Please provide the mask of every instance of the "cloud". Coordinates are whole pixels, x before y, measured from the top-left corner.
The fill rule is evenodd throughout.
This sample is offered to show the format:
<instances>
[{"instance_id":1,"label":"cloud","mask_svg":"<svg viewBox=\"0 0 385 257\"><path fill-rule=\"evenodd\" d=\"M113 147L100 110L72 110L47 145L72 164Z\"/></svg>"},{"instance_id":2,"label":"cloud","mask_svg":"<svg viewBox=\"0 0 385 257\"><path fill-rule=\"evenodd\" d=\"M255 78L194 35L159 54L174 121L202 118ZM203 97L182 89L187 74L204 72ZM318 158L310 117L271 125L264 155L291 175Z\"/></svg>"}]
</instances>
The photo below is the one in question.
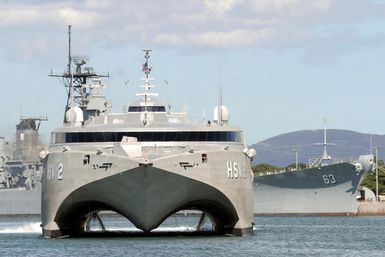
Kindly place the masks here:
<instances>
[{"instance_id":1,"label":"cloud","mask_svg":"<svg viewBox=\"0 0 385 257\"><path fill-rule=\"evenodd\" d=\"M222 14L234 8L235 5L243 3L243 1L241 0L203 0L203 2L206 8L214 12L215 13Z\"/></svg>"},{"instance_id":2,"label":"cloud","mask_svg":"<svg viewBox=\"0 0 385 257\"><path fill-rule=\"evenodd\" d=\"M155 39L158 43L175 45L194 44L198 46L206 46L214 48L219 48L223 47L228 48L235 48L247 46L252 45L264 45L269 42L273 41L275 35L274 30L269 29L253 30L243 29L238 30L234 30L223 32L209 31L202 33L190 33L183 36L180 36L176 34L162 34L158 35Z\"/></svg>"},{"instance_id":3,"label":"cloud","mask_svg":"<svg viewBox=\"0 0 385 257\"><path fill-rule=\"evenodd\" d=\"M247 29L241 29L233 30L225 32L214 32L210 31L198 34L193 34L188 36L188 40L198 45L203 45L218 48L222 47L231 48L235 48L253 45L265 45L272 41L275 35L274 30L266 28L268 29L253 30Z\"/></svg>"},{"instance_id":4,"label":"cloud","mask_svg":"<svg viewBox=\"0 0 385 257\"><path fill-rule=\"evenodd\" d=\"M289 8L296 8L303 1L299 0L253 0L255 1L251 1L253 7L258 11L268 12L269 11L275 11L286 10Z\"/></svg>"},{"instance_id":5,"label":"cloud","mask_svg":"<svg viewBox=\"0 0 385 257\"><path fill-rule=\"evenodd\" d=\"M270 49L302 49L307 55L320 47L319 42L326 42L330 39L337 38L336 43L361 48L368 45L370 40L376 40L378 46L382 44L381 35L365 34L358 29L362 23L375 20L384 22L385 12L385 4L374 0L363 1L359 0L198 0L175 1L171 0L157 1L112 0L42 1L7 1L0 4L0 38L3 43L3 51L8 58L19 60L31 60L36 55L49 54L48 43L55 44L57 37L65 35L65 25L72 24L75 31L82 35L81 41L84 46L96 43L108 47L123 47L131 44L140 46L144 44L162 47L206 48L241 48L254 47ZM354 29L354 37L359 38L352 43L341 38L349 38L346 32ZM325 28L339 28L333 35L325 35ZM325 46L330 46L327 42Z\"/></svg>"},{"instance_id":6,"label":"cloud","mask_svg":"<svg viewBox=\"0 0 385 257\"><path fill-rule=\"evenodd\" d=\"M161 33L161 34L156 35L155 40L158 43L166 45L181 45L185 43L186 41L186 39L176 34Z\"/></svg>"},{"instance_id":7,"label":"cloud","mask_svg":"<svg viewBox=\"0 0 385 257\"><path fill-rule=\"evenodd\" d=\"M8 4L0 7L0 29L2 30L16 28L32 28L36 30L43 29L42 25L49 27L53 24L65 24L74 23L79 24L80 27L87 27L95 25L97 21L98 15L91 10L79 10L67 4L49 4L32 6L34 5L19 5L21 4L13 5Z\"/></svg>"}]
</instances>

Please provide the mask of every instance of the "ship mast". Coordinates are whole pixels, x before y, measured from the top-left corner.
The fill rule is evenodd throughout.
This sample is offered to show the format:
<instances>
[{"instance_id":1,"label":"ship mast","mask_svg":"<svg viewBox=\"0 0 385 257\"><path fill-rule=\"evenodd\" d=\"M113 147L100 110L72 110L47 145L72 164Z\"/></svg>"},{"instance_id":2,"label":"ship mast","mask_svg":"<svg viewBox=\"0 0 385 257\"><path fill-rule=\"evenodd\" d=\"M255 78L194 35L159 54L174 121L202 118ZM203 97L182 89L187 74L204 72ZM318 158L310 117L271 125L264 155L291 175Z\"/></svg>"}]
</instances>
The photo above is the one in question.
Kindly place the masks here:
<instances>
[{"instance_id":1,"label":"ship mast","mask_svg":"<svg viewBox=\"0 0 385 257\"><path fill-rule=\"evenodd\" d=\"M145 63L143 66L143 71L145 74L145 92L149 91L150 90L149 75L151 71L151 69L148 65L148 61L150 57L149 53L152 50L146 49L142 51L146 52L145 53ZM148 95L146 94L144 95L145 107L145 118L143 122L144 126L146 126L148 122L148 114L147 107Z\"/></svg>"},{"instance_id":2,"label":"ship mast","mask_svg":"<svg viewBox=\"0 0 385 257\"><path fill-rule=\"evenodd\" d=\"M149 79L149 75L151 71L151 69L148 65L148 61L150 57L149 52L152 50L146 49L142 51L146 52L145 53L145 56L144 56L146 60L145 64L143 66L143 71L145 74L145 92L146 92L150 89L149 84L150 86ZM145 126L148 124L148 114L147 107L148 95L146 94L144 95L145 107L145 117L143 123L144 127Z\"/></svg>"},{"instance_id":3,"label":"ship mast","mask_svg":"<svg viewBox=\"0 0 385 257\"><path fill-rule=\"evenodd\" d=\"M315 145L322 145L323 147L323 154L321 160L320 158L320 163L323 160L327 160L331 159L331 158L327 151L327 146L330 145L337 145L333 143L328 143L327 140L327 125L326 127L327 122L326 118L324 118L324 122L323 137L323 143L315 143Z\"/></svg>"},{"instance_id":4,"label":"ship mast","mask_svg":"<svg viewBox=\"0 0 385 257\"><path fill-rule=\"evenodd\" d=\"M72 26L68 24L68 58L67 69L64 73L54 74L51 69L50 77L56 77L60 79L66 90L67 95L66 106L65 106L63 122L66 123L66 113L71 107L78 106L82 109L86 108L85 107L85 102L86 90L84 86L87 82L88 79L94 78L109 77L109 74L99 74L94 71L91 67L84 67L82 70L82 66L88 62L88 58L83 56L72 56L71 41L71 30ZM73 66L75 66L75 71L73 71Z\"/></svg>"},{"instance_id":5,"label":"ship mast","mask_svg":"<svg viewBox=\"0 0 385 257\"><path fill-rule=\"evenodd\" d=\"M219 79L218 77L219 82L219 86L218 105L218 123L221 127L223 124L223 113L222 106L223 102L222 97L222 57L221 47L220 48L220 52L218 68L218 73ZM220 46L221 46L221 41L221 37L219 37Z\"/></svg>"},{"instance_id":6,"label":"ship mast","mask_svg":"<svg viewBox=\"0 0 385 257\"><path fill-rule=\"evenodd\" d=\"M70 109L69 108L74 106L74 100L73 79L71 65L72 61L71 50L71 25L68 25L68 59L67 70L69 77L69 91L68 89L69 95L67 101L66 110Z\"/></svg>"},{"instance_id":7,"label":"ship mast","mask_svg":"<svg viewBox=\"0 0 385 257\"><path fill-rule=\"evenodd\" d=\"M221 127L223 125L222 110L222 87L220 84L219 88L218 103L218 123Z\"/></svg>"},{"instance_id":8,"label":"ship mast","mask_svg":"<svg viewBox=\"0 0 385 257\"><path fill-rule=\"evenodd\" d=\"M143 87L145 92L141 93L137 93L136 96L141 96L143 97L144 105L144 117L142 121L143 122L143 126L147 126L149 123L148 106L148 101L151 100L151 96L156 96L159 94L155 93L150 93L150 89L155 86L149 83L151 82L149 81L154 80L148 76L151 74L152 69L149 65L150 52L153 50L147 49L143 49L145 50L141 50L145 53L144 58L145 58L145 62L142 66L142 70L146 77L141 79L144 80L144 85L140 87Z\"/></svg>"},{"instance_id":9,"label":"ship mast","mask_svg":"<svg viewBox=\"0 0 385 257\"><path fill-rule=\"evenodd\" d=\"M327 134L326 123L326 119L324 119L324 140L323 145L324 149L322 158L325 159L326 159L330 158L327 152Z\"/></svg>"},{"instance_id":10,"label":"ship mast","mask_svg":"<svg viewBox=\"0 0 385 257\"><path fill-rule=\"evenodd\" d=\"M324 134L323 138L324 138L323 144L322 144L324 149L323 152L322 159L331 159L331 158L327 151L327 146L330 145L337 145L334 143L328 143L327 140L327 121L325 117L324 122L324 129L323 134Z\"/></svg>"}]
</instances>

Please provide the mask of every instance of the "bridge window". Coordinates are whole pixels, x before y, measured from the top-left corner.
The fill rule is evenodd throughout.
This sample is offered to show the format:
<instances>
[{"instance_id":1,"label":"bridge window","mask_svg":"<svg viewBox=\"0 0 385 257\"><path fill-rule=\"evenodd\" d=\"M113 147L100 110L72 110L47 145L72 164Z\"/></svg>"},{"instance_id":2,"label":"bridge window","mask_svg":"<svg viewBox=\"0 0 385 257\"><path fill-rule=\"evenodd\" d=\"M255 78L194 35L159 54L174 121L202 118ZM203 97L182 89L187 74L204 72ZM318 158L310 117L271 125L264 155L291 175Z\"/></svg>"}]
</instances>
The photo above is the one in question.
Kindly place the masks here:
<instances>
[{"instance_id":1,"label":"bridge window","mask_svg":"<svg viewBox=\"0 0 385 257\"><path fill-rule=\"evenodd\" d=\"M52 133L52 143L83 143L106 142L120 142L124 136L129 137L136 137L139 142L172 142L191 141L198 142L196 141L223 142L242 142L242 137L241 132L235 131L169 131L165 132L161 131L147 131L143 132L79 132L57 133Z\"/></svg>"},{"instance_id":2,"label":"bridge window","mask_svg":"<svg viewBox=\"0 0 385 257\"><path fill-rule=\"evenodd\" d=\"M131 106L128 108L128 112L143 112L147 110L149 112L164 112L166 111L165 106Z\"/></svg>"}]
</instances>

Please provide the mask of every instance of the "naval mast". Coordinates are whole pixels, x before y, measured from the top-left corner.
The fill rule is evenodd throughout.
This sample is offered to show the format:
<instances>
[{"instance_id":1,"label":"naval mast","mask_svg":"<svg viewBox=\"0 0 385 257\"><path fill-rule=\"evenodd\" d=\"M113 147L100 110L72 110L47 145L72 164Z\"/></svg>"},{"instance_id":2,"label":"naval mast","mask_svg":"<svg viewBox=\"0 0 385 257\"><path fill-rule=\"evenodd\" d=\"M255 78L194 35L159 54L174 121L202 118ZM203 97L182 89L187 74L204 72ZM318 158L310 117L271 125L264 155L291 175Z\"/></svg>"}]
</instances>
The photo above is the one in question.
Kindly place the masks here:
<instances>
[{"instance_id":1,"label":"naval mast","mask_svg":"<svg viewBox=\"0 0 385 257\"><path fill-rule=\"evenodd\" d=\"M89 58L85 56L72 56L71 49L71 30L72 26L68 24L68 57L67 70L62 73L53 73L51 69L49 76L59 78L64 86L66 90L67 96L65 108L64 113L63 123L68 123L68 111L72 108L78 107L84 112L88 100L86 100L88 91L86 86L87 82L91 79L99 79L103 77L109 77L108 73L106 74L96 73L92 67L83 67L89 60Z\"/></svg>"}]
</instances>

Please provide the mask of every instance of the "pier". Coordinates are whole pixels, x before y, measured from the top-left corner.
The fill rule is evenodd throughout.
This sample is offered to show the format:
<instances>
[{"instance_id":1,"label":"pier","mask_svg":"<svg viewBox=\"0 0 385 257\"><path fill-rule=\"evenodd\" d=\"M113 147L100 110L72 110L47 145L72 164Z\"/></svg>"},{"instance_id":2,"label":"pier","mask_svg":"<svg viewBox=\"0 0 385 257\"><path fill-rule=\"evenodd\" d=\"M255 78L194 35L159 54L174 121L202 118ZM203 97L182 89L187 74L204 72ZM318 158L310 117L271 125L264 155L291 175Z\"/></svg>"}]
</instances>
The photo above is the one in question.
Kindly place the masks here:
<instances>
[{"instance_id":1,"label":"pier","mask_svg":"<svg viewBox=\"0 0 385 257\"><path fill-rule=\"evenodd\" d=\"M358 205L358 211L357 215L360 216L380 215L385 215L385 201L373 202L375 201L371 202L366 201L364 202L359 202Z\"/></svg>"}]
</instances>

